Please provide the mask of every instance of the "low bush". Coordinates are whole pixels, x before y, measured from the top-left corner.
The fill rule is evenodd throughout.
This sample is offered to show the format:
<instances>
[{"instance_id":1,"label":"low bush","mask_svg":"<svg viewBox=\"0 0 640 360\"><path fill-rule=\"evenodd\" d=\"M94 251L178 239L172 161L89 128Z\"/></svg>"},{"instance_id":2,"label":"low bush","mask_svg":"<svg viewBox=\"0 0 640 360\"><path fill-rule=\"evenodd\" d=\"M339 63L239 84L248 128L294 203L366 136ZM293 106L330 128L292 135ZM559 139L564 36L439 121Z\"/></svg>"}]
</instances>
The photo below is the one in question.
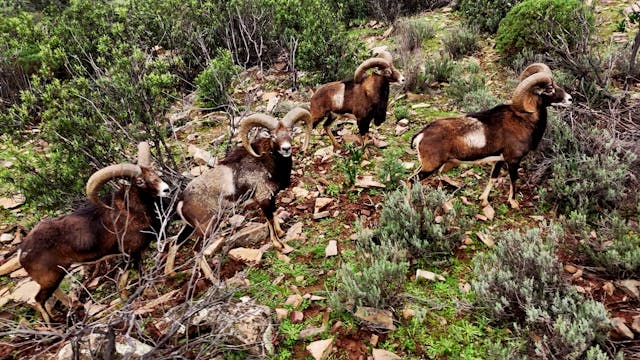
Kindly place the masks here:
<instances>
[{"instance_id":1,"label":"low bush","mask_svg":"<svg viewBox=\"0 0 640 360\"><path fill-rule=\"evenodd\" d=\"M483 87L479 89L465 94L460 105L464 110L466 112L475 112L490 109L500 104L500 100Z\"/></svg>"},{"instance_id":2,"label":"low bush","mask_svg":"<svg viewBox=\"0 0 640 360\"><path fill-rule=\"evenodd\" d=\"M491 34L497 32L500 22L514 5L518 4L522 0L460 0L456 8L458 10L464 15L467 23L473 27L477 27L481 31L486 32Z\"/></svg>"},{"instance_id":3,"label":"low bush","mask_svg":"<svg viewBox=\"0 0 640 360\"><path fill-rule=\"evenodd\" d=\"M392 148L390 149L386 149L383 153L383 160L377 167L377 172L378 178L382 180L386 187L386 189L394 190L409 176L408 172L402 161L399 160L405 151L401 148Z\"/></svg>"},{"instance_id":4,"label":"low bush","mask_svg":"<svg viewBox=\"0 0 640 360\"><path fill-rule=\"evenodd\" d=\"M454 99L459 103L463 101L465 96L473 92L486 91L486 80L478 64L474 61L467 64L465 68L459 67L457 69L451 77L448 85L445 90L446 94Z\"/></svg>"},{"instance_id":5,"label":"low bush","mask_svg":"<svg viewBox=\"0 0 640 360\"><path fill-rule=\"evenodd\" d=\"M423 42L435 37L435 29L432 23L426 20L417 18L409 18L411 19L404 20L398 23L396 33L397 42L401 52L411 52L417 49L420 49Z\"/></svg>"},{"instance_id":6,"label":"low bush","mask_svg":"<svg viewBox=\"0 0 640 360\"><path fill-rule=\"evenodd\" d=\"M582 38L588 37L590 33L583 33L584 29L582 22L587 20L592 28L594 21L589 9L579 0L525 0L515 5L500 22L496 37L496 49L502 54L504 63L510 63L518 53L528 50L538 53L544 53L549 48L545 44L547 40L559 38L569 51L575 48Z\"/></svg>"},{"instance_id":7,"label":"low bush","mask_svg":"<svg viewBox=\"0 0 640 360\"><path fill-rule=\"evenodd\" d=\"M507 324L512 324L513 329L529 340L528 348L542 358L550 356L566 359L580 359L595 344L607 338L608 314L602 303L586 299L561 278L562 266L557 259L554 244L559 238L558 230L550 226L542 229L529 229L524 233L509 231L499 234L494 247L491 251L479 254L474 257L474 269L475 279L472 283L478 306L489 312L495 319Z\"/></svg>"},{"instance_id":8,"label":"low bush","mask_svg":"<svg viewBox=\"0 0 640 360\"><path fill-rule=\"evenodd\" d=\"M450 54L453 59L459 59L465 56L471 55L481 49L480 40L477 29L470 27L459 27L447 32L442 39L445 50Z\"/></svg>"},{"instance_id":9,"label":"low bush","mask_svg":"<svg viewBox=\"0 0 640 360\"><path fill-rule=\"evenodd\" d=\"M238 66L234 65L230 51L225 49L219 51L217 55L211 62L195 79L195 83L197 86L196 94L198 100L202 106L212 108L220 107L228 103L228 98L230 91L230 86L234 78L242 69Z\"/></svg>"},{"instance_id":10,"label":"low bush","mask_svg":"<svg viewBox=\"0 0 640 360\"><path fill-rule=\"evenodd\" d=\"M448 53L433 56L426 59L424 65L424 81L428 84L432 82L449 82L455 74L459 71L459 67L455 61L451 57Z\"/></svg>"}]
</instances>

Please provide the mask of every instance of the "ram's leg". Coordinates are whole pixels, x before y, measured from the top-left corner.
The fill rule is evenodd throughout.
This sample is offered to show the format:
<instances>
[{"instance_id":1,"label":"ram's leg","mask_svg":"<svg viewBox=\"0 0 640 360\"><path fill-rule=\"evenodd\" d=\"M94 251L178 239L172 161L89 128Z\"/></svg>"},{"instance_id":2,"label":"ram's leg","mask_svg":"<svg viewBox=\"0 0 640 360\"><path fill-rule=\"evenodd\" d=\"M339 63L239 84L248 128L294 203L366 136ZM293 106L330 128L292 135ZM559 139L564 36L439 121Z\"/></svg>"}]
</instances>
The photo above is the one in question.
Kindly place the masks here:
<instances>
[{"instance_id":1,"label":"ram's leg","mask_svg":"<svg viewBox=\"0 0 640 360\"><path fill-rule=\"evenodd\" d=\"M491 173L490 178L483 192L479 198L481 201L481 206L485 206L489 205L488 198L489 194L499 175L502 167L504 165L504 161L497 161L494 165Z\"/></svg>"},{"instance_id":2,"label":"ram's leg","mask_svg":"<svg viewBox=\"0 0 640 360\"><path fill-rule=\"evenodd\" d=\"M516 190L516 181L518 180L518 176L519 162L508 163L508 167L510 178L510 190L508 198L508 201L512 209L519 209L519 204L515 198Z\"/></svg>"},{"instance_id":3,"label":"ram's leg","mask_svg":"<svg viewBox=\"0 0 640 360\"><path fill-rule=\"evenodd\" d=\"M327 116L326 120L324 121L323 126L325 132L330 139L331 142L334 148L334 151L340 149L341 147L333 135L330 128L335 119L332 113L328 113Z\"/></svg>"},{"instance_id":4,"label":"ram's leg","mask_svg":"<svg viewBox=\"0 0 640 360\"><path fill-rule=\"evenodd\" d=\"M262 203L261 207L265 216L267 219L267 227L268 225L270 239L274 247L276 247L280 252L284 253L288 253L293 251L294 249L280 241L280 237L284 235L284 231L280 227L275 218L274 213L276 208L275 203L275 197L272 198Z\"/></svg>"}]
</instances>

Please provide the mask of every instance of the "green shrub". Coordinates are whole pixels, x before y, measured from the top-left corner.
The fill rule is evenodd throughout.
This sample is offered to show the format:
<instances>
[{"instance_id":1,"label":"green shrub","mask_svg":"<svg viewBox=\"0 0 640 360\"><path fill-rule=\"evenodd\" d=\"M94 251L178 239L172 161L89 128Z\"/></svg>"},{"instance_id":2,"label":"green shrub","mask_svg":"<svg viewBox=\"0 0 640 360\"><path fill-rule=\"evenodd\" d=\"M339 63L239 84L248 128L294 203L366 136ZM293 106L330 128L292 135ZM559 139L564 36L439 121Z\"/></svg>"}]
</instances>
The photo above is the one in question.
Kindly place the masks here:
<instances>
[{"instance_id":1,"label":"green shrub","mask_svg":"<svg viewBox=\"0 0 640 360\"><path fill-rule=\"evenodd\" d=\"M486 80L479 66L476 62L471 62L464 68L458 68L452 75L448 85L445 90L446 94L454 99L458 102L462 102L465 96L471 93L486 90Z\"/></svg>"},{"instance_id":2,"label":"green shrub","mask_svg":"<svg viewBox=\"0 0 640 360\"><path fill-rule=\"evenodd\" d=\"M404 150L401 148L392 148L383 151L383 160L377 167L377 172L378 178L382 180L386 187L386 189L394 189L400 185L408 176L408 172L401 160Z\"/></svg>"},{"instance_id":3,"label":"green shrub","mask_svg":"<svg viewBox=\"0 0 640 360\"><path fill-rule=\"evenodd\" d=\"M473 27L477 27L481 31L489 33L495 33L498 29L500 22L514 5L518 4L522 0L460 0L457 8L465 17L467 23Z\"/></svg>"},{"instance_id":4,"label":"green shrub","mask_svg":"<svg viewBox=\"0 0 640 360\"><path fill-rule=\"evenodd\" d=\"M498 234L494 248L489 252L477 254L474 258L474 269L475 279L472 283L478 305L490 312L495 319L507 323L512 323L515 330L522 333L523 337L529 339L529 349L534 350L537 356L544 357L553 356L558 358L577 359L584 355L595 342L603 341L606 337L608 320L607 313L602 303L592 300L587 300L565 281L561 276L562 264L558 262L554 245L558 238L557 230L550 228L528 230L523 234L513 230Z\"/></svg>"},{"instance_id":5,"label":"green shrub","mask_svg":"<svg viewBox=\"0 0 640 360\"><path fill-rule=\"evenodd\" d=\"M456 28L446 33L443 38L444 49L451 55L453 59L459 59L464 56L471 55L481 49L479 36L478 34L478 30L470 27L463 27L461 28Z\"/></svg>"},{"instance_id":6,"label":"green shrub","mask_svg":"<svg viewBox=\"0 0 640 360\"><path fill-rule=\"evenodd\" d=\"M451 79L459 70L458 66L446 52L445 54L433 56L426 59L424 66L424 78L426 83L429 83L433 81L440 82L449 82Z\"/></svg>"},{"instance_id":7,"label":"green shrub","mask_svg":"<svg viewBox=\"0 0 640 360\"><path fill-rule=\"evenodd\" d=\"M640 272L640 230L636 224L626 220L614 213L607 216L602 215L594 221L587 221L588 217L582 213L575 211L570 213L567 222L567 228L572 231L575 236L581 239L578 251L579 255L586 254L591 265L605 268L609 274L618 278L629 276ZM595 234L594 238L591 233Z\"/></svg>"},{"instance_id":8,"label":"green shrub","mask_svg":"<svg viewBox=\"0 0 640 360\"><path fill-rule=\"evenodd\" d=\"M583 27L580 19L585 19L593 26L593 16L589 14L589 9L577 0L525 0L512 8L500 23L496 38L496 48L503 56L503 60L509 64L519 52L530 50L536 53L544 53L550 45L545 43L558 37L564 40L569 50L574 49L583 36L588 36L588 33L583 33Z\"/></svg>"},{"instance_id":9,"label":"green shrub","mask_svg":"<svg viewBox=\"0 0 640 360\"><path fill-rule=\"evenodd\" d=\"M362 236L358 241L364 249L382 256L377 250L378 246L394 248L393 259L427 259L436 261L446 259L459 244L462 234L462 230L468 222L466 218L460 215L460 210L456 208L444 210L444 205L448 200L449 195L440 190L436 190L416 184L410 189L404 187L387 194L383 206L377 226L373 231Z\"/></svg>"},{"instance_id":10,"label":"green shrub","mask_svg":"<svg viewBox=\"0 0 640 360\"><path fill-rule=\"evenodd\" d=\"M480 88L480 89L472 91L464 95L464 96L460 105L466 112L476 112L492 108L500 103L499 99L492 94L485 88Z\"/></svg>"},{"instance_id":11,"label":"green shrub","mask_svg":"<svg viewBox=\"0 0 640 360\"><path fill-rule=\"evenodd\" d=\"M354 144L346 144L345 148L347 155L340 158L336 166L339 171L343 173L344 177L344 185L348 188L352 187L355 183L358 175L361 169L361 164L364 153L361 146Z\"/></svg>"},{"instance_id":12,"label":"green shrub","mask_svg":"<svg viewBox=\"0 0 640 360\"><path fill-rule=\"evenodd\" d=\"M421 48L423 42L430 39L434 38L436 33L433 24L427 20L416 18L409 18L411 19L404 20L398 23L396 33L397 42L402 52L410 52Z\"/></svg>"},{"instance_id":13,"label":"green shrub","mask_svg":"<svg viewBox=\"0 0 640 360\"><path fill-rule=\"evenodd\" d=\"M240 66L234 65L230 50L223 49L219 51L217 55L205 69L194 79L197 86L197 100L204 106L214 108L225 105L227 102L230 91L230 86L233 80L241 70Z\"/></svg>"}]
</instances>

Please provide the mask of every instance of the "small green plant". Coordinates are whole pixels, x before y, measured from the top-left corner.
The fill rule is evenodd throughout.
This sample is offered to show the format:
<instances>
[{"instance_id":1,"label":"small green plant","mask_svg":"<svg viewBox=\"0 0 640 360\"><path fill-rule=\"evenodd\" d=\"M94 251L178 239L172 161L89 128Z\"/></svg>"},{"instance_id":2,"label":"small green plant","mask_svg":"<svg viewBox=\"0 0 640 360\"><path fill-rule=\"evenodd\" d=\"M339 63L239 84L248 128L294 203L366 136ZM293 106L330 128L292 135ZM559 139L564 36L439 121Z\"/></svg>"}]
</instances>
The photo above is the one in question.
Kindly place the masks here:
<instances>
[{"instance_id":1,"label":"small green plant","mask_svg":"<svg viewBox=\"0 0 640 360\"><path fill-rule=\"evenodd\" d=\"M327 185L326 190L326 194L333 197L339 195L341 191L339 184L331 183Z\"/></svg>"},{"instance_id":2,"label":"small green plant","mask_svg":"<svg viewBox=\"0 0 640 360\"><path fill-rule=\"evenodd\" d=\"M410 114L410 110L408 106L404 105L396 105L393 110L394 116L396 120L397 121L409 118Z\"/></svg>"},{"instance_id":3,"label":"small green plant","mask_svg":"<svg viewBox=\"0 0 640 360\"><path fill-rule=\"evenodd\" d=\"M194 79L197 86L197 98L203 106L215 108L227 103L230 85L234 77L240 72L241 68L233 63L231 52L225 49L219 51L217 55L205 69Z\"/></svg>"},{"instance_id":4,"label":"small green plant","mask_svg":"<svg viewBox=\"0 0 640 360\"><path fill-rule=\"evenodd\" d=\"M450 54L453 59L459 59L464 56L471 55L481 48L478 30L470 27L461 27L448 32L443 36L443 42L445 50Z\"/></svg>"},{"instance_id":5,"label":"small green plant","mask_svg":"<svg viewBox=\"0 0 640 360\"><path fill-rule=\"evenodd\" d=\"M344 184L346 188L352 187L355 183L358 175L361 169L361 164L364 152L361 147L356 144L346 144L345 147L346 156L342 157L338 163L337 168L343 173L344 177Z\"/></svg>"},{"instance_id":6,"label":"small green plant","mask_svg":"<svg viewBox=\"0 0 640 360\"><path fill-rule=\"evenodd\" d=\"M402 51L410 52L421 48L422 43L426 40L434 38L436 33L432 23L423 19L409 19L399 22L397 31L396 29L399 44Z\"/></svg>"},{"instance_id":7,"label":"small green plant","mask_svg":"<svg viewBox=\"0 0 640 360\"><path fill-rule=\"evenodd\" d=\"M292 346L298 341L300 332L304 329L304 323L294 324L288 319L284 319L280 325L279 330L280 335L281 333L283 343L287 346Z\"/></svg>"},{"instance_id":8,"label":"small green plant","mask_svg":"<svg viewBox=\"0 0 640 360\"><path fill-rule=\"evenodd\" d=\"M449 82L454 75L459 70L456 64L448 53L437 55L426 59L424 66L424 76L425 82L429 83L433 81L438 82Z\"/></svg>"},{"instance_id":9,"label":"small green plant","mask_svg":"<svg viewBox=\"0 0 640 360\"><path fill-rule=\"evenodd\" d=\"M382 180L387 189L394 189L401 184L401 182L408 177L408 172L401 159L401 157L404 151L400 148L392 148L384 151L382 163L378 165L377 169L378 171L378 178Z\"/></svg>"},{"instance_id":10,"label":"small green plant","mask_svg":"<svg viewBox=\"0 0 640 360\"><path fill-rule=\"evenodd\" d=\"M471 93L486 91L486 80L478 64L474 61L467 64L467 66L463 68L458 68L452 77L445 91L447 95L457 100L457 101L462 102L467 95Z\"/></svg>"}]
</instances>

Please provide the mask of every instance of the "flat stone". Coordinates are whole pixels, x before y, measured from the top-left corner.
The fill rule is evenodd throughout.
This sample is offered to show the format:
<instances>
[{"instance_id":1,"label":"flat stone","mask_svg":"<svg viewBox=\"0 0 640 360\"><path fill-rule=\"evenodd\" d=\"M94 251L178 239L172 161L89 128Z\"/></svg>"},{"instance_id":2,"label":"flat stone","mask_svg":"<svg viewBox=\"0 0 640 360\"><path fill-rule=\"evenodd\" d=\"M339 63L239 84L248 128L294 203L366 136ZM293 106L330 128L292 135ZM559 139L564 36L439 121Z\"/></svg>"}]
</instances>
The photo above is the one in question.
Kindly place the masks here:
<instances>
[{"instance_id":1,"label":"flat stone","mask_svg":"<svg viewBox=\"0 0 640 360\"><path fill-rule=\"evenodd\" d=\"M440 280L438 281L443 281L446 279L441 275L439 275L429 271L418 269L416 272L416 279L423 279L429 281L433 281Z\"/></svg>"},{"instance_id":2,"label":"flat stone","mask_svg":"<svg viewBox=\"0 0 640 360\"><path fill-rule=\"evenodd\" d=\"M477 232L476 234L479 239L488 247L490 248L494 246L495 242L490 235L487 234L483 232Z\"/></svg>"},{"instance_id":3,"label":"flat stone","mask_svg":"<svg viewBox=\"0 0 640 360\"><path fill-rule=\"evenodd\" d=\"M397 124L401 126L407 127L409 124L409 120L405 118L404 118L400 120L399 120Z\"/></svg>"},{"instance_id":4,"label":"flat stone","mask_svg":"<svg viewBox=\"0 0 640 360\"><path fill-rule=\"evenodd\" d=\"M304 339L313 337L321 334L324 333L325 329L324 327L308 327L299 332L299 337Z\"/></svg>"},{"instance_id":5,"label":"flat stone","mask_svg":"<svg viewBox=\"0 0 640 360\"><path fill-rule=\"evenodd\" d=\"M291 190L297 199L298 198L308 198L309 196L309 191L301 187L295 187Z\"/></svg>"},{"instance_id":6,"label":"flat stone","mask_svg":"<svg viewBox=\"0 0 640 360\"><path fill-rule=\"evenodd\" d=\"M14 209L20 206L25 203L26 199L22 194L18 194L11 197L0 197L0 207L2 207L6 209Z\"/></svg>"},{"instance_id":7,"label":"flat stone","mask_svg":"<svg viewBox=\"0 0 640 360\"><path fill-rule=\"evenodd\" d=\"M379 329L386 330L395 330L396 328L393 322L393 316L391 312L387 310L383 310L369 307L358 307L355 314L356 317L368 323L372 326Z\"/></svg>"},{"instance_id":8,"label":"flat stone","mask_svg":"<svg viewBox=\"0 0 640 360\"><path fill-rule=\"evenodd\" d=\"M303 224L302 222L298 222L294 224L287 230L285 237L286 241L296 240L300 239L304 239L303 228Z\"/></svg>"},{"instance_id":9,"label":"flat stone","mask_svg":"<svg viewBox=\"0 0 640 360\"><path fill-rule=\"evenodd\" d=\"M614 327L617 333L625 337L625 338L633 340L634 336L633 332L629 329L622 318L617 317L612 319L611 320L612 324Z\"/></svg>"},{"instance_id":10,"label":"flat stone","mask_svg":"<svg viewBox=\"0 0 640 360\"><path fill-rule=\"evenodd\" d=\"M638 316L634 318L631 326L634 331L639 334L640 334L640 316Z\"/></svg>"},{"instance_id":11,"label":"flat stone","mask_svg":"<svg viewBox=\"0 0 640 360\"><path fill-rule=\"evenodd\" d=\"M292 294L291 296L290 294L285 302L285 305L289 305L294 307L295 308L299 307L301 304L303 300L302 296L301 296L298 294Z\"/></svg>"},{"instance_id":12,"label":"flat stone","mask_svg":"<svg viewBox=\"0 0 640 360\"><path fill-rule=\"evenodd\" d=\"M219 238L214 241L214 242L207 246L203 252L204 256L210 256L219 251L224 243L225 238Z\"/></svg>"},{"instance_id":13,"label":"flat stone","mask_svg":"<svg viewBox=\"0 0 640 360\"><path fill-rule=\"evenodd\" d=\"M208 151L201 149L194 145L189 145L188 150L189 155L191 155L195 163L199 165L204 165L215 166L217 160Z\"/></svg>"},{"instance_id":14,"label":"flat stone","mask_svg":"<svg viewBox=\"0 0 640 360\"><path fill-rule=\"evenodd\" d=\"M309 344L305 349L310 353L314 360L326 360L331 352L332 346L334 340L335 339L331 338L329 339L316 341Z\"/></svg>"},{"instance_id":15,"label":"flat stone","mask_svg":"<svg viewBox=\"0 0 640 360\"><path fill-rule=\"evenodd\" d=\"M313 214L313 219L316 220L322 219L330 216L332 214L328 211L322 211Z\"/></svg>"},{"instance_id":16,"label":"flat stone","mask_svg":"<svg viewBox=\"0 0 640 360\"><path fill-rule=\"evenodd\" d=\"M381 349L373 349L372 354L373 360L399 360L402 358L401 357L389 351Z\"/></svg>"},{"instance_id":17,"label":"flat stone","mask_svg":"<svg viewBox=\"0 0 640 360\"><path fill-rule=\"evenodd\" d=\"M483 208L483 213L489 221L493 220L495 215L495 212L491 205L488 205Z\"/></svg>"},{"instance_id":18,"label":"flat stone","mask_svg":"<svg viewBox=\"0 0 640 360\"><path fill-rule=\"evenodd\" d=\"M289 314L289 318L291 322L291 323L295 324L302 323L304 320L304 314L300 311L293 311Z\"/></svg>"},{"instance_id":19,"label":"flat stone","mask_svg":"<svg viewBox=\"0 0 640 360\"><path fill-rule=\"evenodd\" d=\"M227 241L230 244L234 246L250 246L262 242L269 234L268 227L266 223L257 223L253 222L247 224L242 230L230 237Z\"/></svg>"},{"instance_id":20,"label":"flat stone","mask_svg":"<svg viewBox=\"0 0 640 360\"><path fill-rule=\"evenodd\" d=\"M334 149L332 145L330 145L330 146L322 148L319 149L315 151L313 156L317 158L321 158L323 162L324 161L327 160L332 157L334 153Z\"/></svg>"},{"instance_id":21,"label":"flat stone","mask_svg":"<svg viewBox=\"0 0 640 360\"><path fill-rule=\"evenodd\" d=\"M640 281L636 280L621 280L615 282L615 285L630 295L636 298L636 299L640 299Z\"/></svg>"},{"instance_id":22,"label":"flat stone","mask_svg":"<svg viewBox=\"0 0 640 360\"><path fill-rule=\"evenodd\" d=\"M4 233L0 235L0 242L5 243L12 242L14 238L14 235L9 233Z\"/></svg>"},{"instance_id":23,"label":"flat stone","mask_svg":"<svg viewBox=\"0 0 640 360\"><path fill-rule=\"evenodd\" d=\"M325 257L329 257L338 255L338 245L336 240L330 240L329 243L325 249Z\"/></svg>"},{"instance_id":24,"label":"flat stone","mask_svg":"<svg viewBox=\"0 0 640 360\"><path fill-rule=\"evenodd\" d=\"M578 270L578 268L572 265L568 264L564 266L564 270L568 272L569 273L573 274L577 272Z\"/></svg>"},{"instance_id":25,"label":"flat stone","mask_svg":"<svg viewBox=\"0 0 640 360\"><path fill-rule=\"evenodd\" d=\"M28 276L28 275L27 271L23 268L21 268L15 271L10 274L10 278L19 278Z\"/></svg>"},{"instance_id":26,"label":"flat stone","mask_svg":"<svg viewBox=\"0 0 640 360\"><path fill-rule=\"evenodd\" d=\"M236 228L240 227L246 218L246 217L240 214L235 214L228 220L229 224L234 228Z\"/></svg>"},{"instance_id":27,"label":"flat stone","mask_svg":"<svg viewBox=\"0 0 640 360\"><path fill-rule=\"evenodd\" d=\"M365 175L356 179L355 185L356 187L367 188L384 188L387 187L383 184L373 179L373 176L369 175Z\"/></svg>"},{"instance_id":28,"label":"flat stone","mask_svg":"<svg viewBox=\"0 0 640 360\"><path fill-rule=\"evenodd\" d=\"M276 315L276 319L280 322L287 318L289 312L287 309L281 308L277 308L275 309Z\"/></svg>"},{"instance_id":29,"label":"flat stone","mask_svg":"<svg viewBox=\"0 0 640 360\"><path fill-rule=\"evenodd\" d=\"M398 136L402 135L408 131L408 127L399 125L395 128L394 132L396 136Z\"/></svg>"},{"instance_id":30,"label":"flat stone","mask_svg":"<svg viewBox=\"0 0 640 360\"><path fill-rule=\"evenodd\" d=\"M314 206L314 213L317 213L326 209L334 200L333 198L316 198Z\"/></svg>"},{"instance_id":31,"label":"flat stone","mask_svg":"<svg viewBox=\"0 0 640 360\"><path fill-rule=\"evenodd\" d=\"M244 248L236 248L230 250L228 254L230 258L234 259L235 261L239 261L251 265L256 265L260 263L263 253L263 252L258 249Z\"/></svg>"}]
</instances>

